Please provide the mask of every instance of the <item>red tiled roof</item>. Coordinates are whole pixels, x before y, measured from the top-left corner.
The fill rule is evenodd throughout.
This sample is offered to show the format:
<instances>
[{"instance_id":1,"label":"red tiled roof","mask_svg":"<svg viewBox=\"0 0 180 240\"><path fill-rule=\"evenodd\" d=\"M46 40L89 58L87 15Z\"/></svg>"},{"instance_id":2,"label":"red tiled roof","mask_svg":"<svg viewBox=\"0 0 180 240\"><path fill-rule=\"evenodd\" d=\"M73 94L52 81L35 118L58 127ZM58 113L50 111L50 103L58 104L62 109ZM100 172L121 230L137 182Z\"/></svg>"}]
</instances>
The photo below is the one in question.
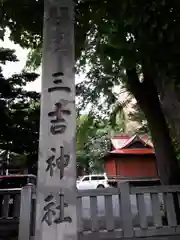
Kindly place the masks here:
<instances>
[{"instance_id":1,"label":"red tiled roof","mask_svg":"<svg viewBox=\"0 0 180 240\"><path fill-rule=\"evenodd\" d=\"M104 158L108 158L112 156L125 155L147 155L151 154L154 155L155 153L153 148L145 148L140 149L136 148L138 149L134 149L130 148L132 149L116 149L112 151L105 154L104 157Z\"/></svg>"},{"instance_id":2,"label":"red tiled roof","mask_svg":"<svg viewBox=\"0 0 180 240\"><path fill-rule=\"evenodd\" d=\"M113 146L114 149L120 149L123 145L124 147L124 144L132 137L128 136L114 136L112 137L111 138L111 142Z\"/></svg>"},{"instance_id":3,"label":"red tiled roof","mask_svg":"<svg viewBox=\"0 0 180 240\"><path fill-rule=\"evenodd\" d=\"M117 149L110 152L108 153L111 154L137 154L139 155L144 154L154 154L154 152L153 148L151 149L146 148L142 149Z\"/></svg>"},{"instance_id":4,"label":"red tiled roof","mask_svg":"<svg viewBox=\"0 0 180 240\"><path fill-rule=\"evenodd\" d=\"M136 138L137 138L145 144L150 146L153 147L151 143L150 144L148 136L138 137L140 136L135 135L131 137L129 136L115 136L111 137L111 142L113 146L114 149L120 149L124 148L128 145Z\"/></svg>"},{"instance_id":5,"label":"red tiled roof","mask_svg":"<svg viewBox=\"0 0 180 240\"><path fill-rule=\"evenodd\" d=\"M115 149L110 152L106 153L104 157L109 157L113 155L142 155L155 154L154 151L153 147L149 141L148 143L149 138L147 136L141 137L140 137L136 135L131 137L129 136L115 136L111 138L111 141L114 148ZM137 141L135 140L140 141L145 145L143 146L147 146L147 149L146 147L140 148L126 148L132 143L133 145L133 141Z\"/></svg>"}]
</instances>

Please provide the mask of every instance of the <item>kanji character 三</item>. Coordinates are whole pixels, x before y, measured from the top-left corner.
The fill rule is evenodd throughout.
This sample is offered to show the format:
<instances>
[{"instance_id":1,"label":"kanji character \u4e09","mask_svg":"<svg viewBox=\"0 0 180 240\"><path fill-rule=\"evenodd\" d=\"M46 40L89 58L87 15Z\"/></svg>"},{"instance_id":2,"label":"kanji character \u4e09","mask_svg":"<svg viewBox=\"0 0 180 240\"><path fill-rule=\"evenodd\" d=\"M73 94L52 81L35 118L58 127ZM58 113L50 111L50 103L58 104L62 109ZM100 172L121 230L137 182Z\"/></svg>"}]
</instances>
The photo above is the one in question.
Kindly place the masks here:
<instances>
[{"instance_id":1,"label":"kanji character \u4e09","mask_svg":"<svg viewBox=\"0 0 180 240\"><path fill-rule=\"evenodd\" d=\"M71 92L71 88L66 86L64 86L63 78L64 74L65 73L59 72L55 72L57 73L53 73L52 76L54 78L53 82L55 86L48 88L48 92L51 92L49 93L56 91L64 91L69 93ZM62 35L61 33L60 39L62 38L63 40L64 36L63 33Z\"/></svg>"}]
</instances>

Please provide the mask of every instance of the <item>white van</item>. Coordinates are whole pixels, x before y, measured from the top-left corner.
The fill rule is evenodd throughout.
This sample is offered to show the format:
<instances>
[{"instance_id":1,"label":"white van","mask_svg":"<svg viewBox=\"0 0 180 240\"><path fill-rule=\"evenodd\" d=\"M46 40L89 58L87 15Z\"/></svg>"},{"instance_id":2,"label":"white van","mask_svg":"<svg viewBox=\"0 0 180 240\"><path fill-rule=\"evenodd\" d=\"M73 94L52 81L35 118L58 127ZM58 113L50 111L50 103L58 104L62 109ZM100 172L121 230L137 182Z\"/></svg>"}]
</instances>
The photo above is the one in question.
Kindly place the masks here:
<instances>
[{"instance_id":1,"label":"white van","mask_svg":"<svg viewBox=\"0 0 180 240\"><path fill-rule=\"evenodd\" d=\"M87 189L105 188L109 187L108 180L106 174L94 174L90 175L86 175L80 178L81 179L77 181L77 188L81 190L84 189L84 190Z\"/></svg>"}]
</instances>

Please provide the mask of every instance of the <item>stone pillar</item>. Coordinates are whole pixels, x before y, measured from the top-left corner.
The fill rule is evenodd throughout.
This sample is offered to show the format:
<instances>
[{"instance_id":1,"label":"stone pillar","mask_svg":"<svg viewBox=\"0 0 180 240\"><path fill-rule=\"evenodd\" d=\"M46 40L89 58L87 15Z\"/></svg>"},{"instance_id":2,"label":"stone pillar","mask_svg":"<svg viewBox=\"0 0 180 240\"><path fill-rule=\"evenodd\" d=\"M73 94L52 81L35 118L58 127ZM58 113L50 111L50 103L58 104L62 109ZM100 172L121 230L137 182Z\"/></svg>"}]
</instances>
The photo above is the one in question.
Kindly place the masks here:
<instances>
[{"instance_id":1,"label":"stone pillar","mask_svg":"<svg viewBox=\"0 0 180 240\"><path fill-rule=\"evenodd\" d=\"M42 67L42 84L41 107L40 133L39 152L38 175L36 224L35 237L36 240L72 240L77 238L76 209L76 170L75 147L75 131L76 125L75 102L75 78L74 65L75 61L74 54L74 28L73 19L74 11L73 0L44 0L45 5L44 12L43 56Z\"/></svg>"}]
</instances>

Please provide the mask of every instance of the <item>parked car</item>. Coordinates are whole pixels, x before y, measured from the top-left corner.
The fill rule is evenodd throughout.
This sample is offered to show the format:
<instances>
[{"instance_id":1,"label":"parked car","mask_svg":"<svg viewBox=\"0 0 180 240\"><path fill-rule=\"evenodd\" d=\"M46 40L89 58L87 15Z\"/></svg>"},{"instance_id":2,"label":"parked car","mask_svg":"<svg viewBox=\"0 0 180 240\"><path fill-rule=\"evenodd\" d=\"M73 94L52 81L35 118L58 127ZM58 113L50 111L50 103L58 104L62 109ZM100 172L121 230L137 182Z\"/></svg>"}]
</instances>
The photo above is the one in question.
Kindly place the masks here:
<instances>
[{"instance_id":1,"label":"parked car","mask_svg":"<svg viewBox=\"0 0 180 240\"><path fill-rule=\"evenodd\" d=\"M81 190L82 189L92 189L101 188L105 188L109 187L107 175L106 177L106 174L93 174L91 175L86 175L81 178L78 180L77 181L77 188Z\"/></svg>"},{"instance_id":2,"label":"parked car","mask_svg":"<svg viewBox=\"0 0 180 240\"><path fill-rule=\"evenodd\" d=\"M34 185L36 185L36 176L31 174L26 175L20 174L15 174L13 175L8 175L0 176L0 189L6 189L17 188L21 188L26 185L30 183Z\"/></svg>"}]
</instances>

